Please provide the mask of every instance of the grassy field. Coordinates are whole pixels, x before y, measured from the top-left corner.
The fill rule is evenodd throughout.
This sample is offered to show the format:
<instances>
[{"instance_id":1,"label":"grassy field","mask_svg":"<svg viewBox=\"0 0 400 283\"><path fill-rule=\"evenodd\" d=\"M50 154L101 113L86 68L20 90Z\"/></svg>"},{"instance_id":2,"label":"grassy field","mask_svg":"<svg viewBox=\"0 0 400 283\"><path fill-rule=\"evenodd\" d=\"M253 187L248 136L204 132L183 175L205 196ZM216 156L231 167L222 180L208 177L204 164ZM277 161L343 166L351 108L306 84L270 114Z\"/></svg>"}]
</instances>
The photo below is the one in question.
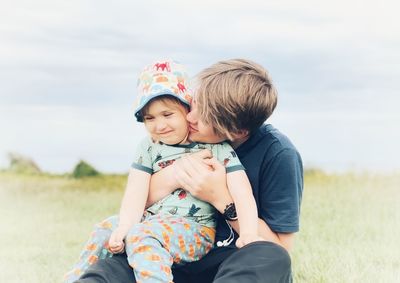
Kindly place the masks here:
<instances>
[{"instance_id":1,"label":"grassy field","mask_svg":"<svg viewBox=\"0 0 400 283\"><path fill-rule=\"evenodd\" d=\"M326 175L318 172L307 172L305 179L305 188L302 205L301 226L292 255L295 282L400 282L400 175L396 174L387 176L367 174ZM126 178L125 176L105 176L76 180L61 176L27 176L1 172L0 177L0 220L2 224L0 239L3 254L0 258L0 282L60 282L63 274L77 258L80 250L94 224L105 217L117 213Z\"/></svg>"}]
</instances>

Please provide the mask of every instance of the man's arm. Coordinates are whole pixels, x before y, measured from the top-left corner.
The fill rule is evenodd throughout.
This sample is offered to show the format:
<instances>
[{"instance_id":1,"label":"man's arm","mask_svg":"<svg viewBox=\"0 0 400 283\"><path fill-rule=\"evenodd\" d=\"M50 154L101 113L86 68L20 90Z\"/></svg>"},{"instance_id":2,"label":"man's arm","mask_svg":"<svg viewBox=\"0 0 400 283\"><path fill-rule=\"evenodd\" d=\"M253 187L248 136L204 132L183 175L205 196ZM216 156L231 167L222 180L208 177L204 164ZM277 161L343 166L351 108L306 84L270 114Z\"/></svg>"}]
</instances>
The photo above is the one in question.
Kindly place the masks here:
<instances>
[{"instance_id":1,"label":"man's arm","mask_svg":"<svg viewBox=\"0 0 400 283\"><path fill-rule=\"evenodd\" d=\"M287 250L288 252L292 249L294 241L295 233L277 233L273 232L265 222L265 221L259 218L258 221L258 233L260 237L267 241L272 242L281 246ZM228 221L229 223L235 231L239 234L240 234L240 229L238 221Z\"/></svg>"},{"instance_id":2,"label":"man's arm","mask_svg":"<svg viewBox=\"0 0 400 283\"><path fill-rule=\"evenodd\" d=\"M175 166L175 164L179 159L171 165L164 168L156 173L152 175L150 182L150 188L148 198L146 204L146 208L150 206L156 202L160 200L174 191L179 188L185 188L185 183L182 177L183 173L184 173L180 168ZM199 160L213 156L209 150L203 150L198 152L194 153L187 154L186 156L190 156ZM202 163L200 167L205 171L207 170L208 166Z\"/></svg>"},{"instance_id":3,"label":"man's arm","mask_svg":"<svg viewBox=\"0 0 400 283\"><path fill-rule=\"evenodd\" d=\"M259 210L260 216L269 227L263 231L268 234L270 229L275 231L279 241L290 249L294 243L294 235L299 229L300 208L303 186L303 174L301 157L293 147L285 147L276 153L273 158L269 159L268 165L261 168L261 176L259 191Z\"/></svg>"},{"instance_id":4,"label":"man's arm","mask_svg":"<svg viewBox=\"0 0 400 283\"><path fill-rule=\"evenodd\" d=\"M211 204L221 213L223 213L227 205L233 202L232 198L227 187L225 167L214 158L206 159L202 159L201 156L188 155L178 160L174 164L178 178L182 180L182 187L196 197ZM294 233L290 233L286 234L273 232L265 221L259 218L258 223L258 230L259 234L263 239L277 244L289 251L292 246L294 237ZM231 221L230 223L233 229L240 235L240 230L238 221ZM204 170L204 163L213 168L213 170Z\"/></svg>"}]
</instances>

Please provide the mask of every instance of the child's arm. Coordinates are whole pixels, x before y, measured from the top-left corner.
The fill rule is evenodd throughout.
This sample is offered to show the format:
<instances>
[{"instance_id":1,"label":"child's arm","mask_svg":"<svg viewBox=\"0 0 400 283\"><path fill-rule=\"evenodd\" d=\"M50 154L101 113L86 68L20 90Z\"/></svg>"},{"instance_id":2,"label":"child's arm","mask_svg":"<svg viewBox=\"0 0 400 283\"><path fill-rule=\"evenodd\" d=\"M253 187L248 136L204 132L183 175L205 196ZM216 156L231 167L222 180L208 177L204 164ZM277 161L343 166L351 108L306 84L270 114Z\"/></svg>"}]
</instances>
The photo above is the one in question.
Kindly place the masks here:
<instances>
[{"instance_id":1,"label":"child's arm","mask_svg":"<svg viewBox=\"0 0 400 283\"><path fill-rule=\"evenodd\" d=\"M237 241L236 244L239 248L252 242L262 240L258 235L258 216L256 204L254 197L253 197L251 185L244 170L238 170L227 174L227 185L230 193L232 197L236 208L240 230L240 237Z\"/></svg>"},{"instance_id":2,"label":"child's arm","mask_svg":"<svg viewBox=\"0 0 400 283\"><path fill-rule=\"evenodd\" d=\"M124 248L123 240L131 227L135 224L139 223L142 217L148 195L151 174L137 169L131 168L129 174L126 188L124 196L122 200L119 217L119 223L117 228L111 235L109 242L110 251L114 253L122 252Z\"/></svg>"},{"instance_id":3,"label":"child's arm","mask_svg":"<svg viewBox=\"0 0 400 283\"><path fill-rule=\"evenodd\" d=\"M174 171L173 164L166 167L151 176L151 180L149 186L149 192L146 205L146 208L152 205L158 201L165 197L180 187L176 180Z\"/></svg>"}]
</instances>

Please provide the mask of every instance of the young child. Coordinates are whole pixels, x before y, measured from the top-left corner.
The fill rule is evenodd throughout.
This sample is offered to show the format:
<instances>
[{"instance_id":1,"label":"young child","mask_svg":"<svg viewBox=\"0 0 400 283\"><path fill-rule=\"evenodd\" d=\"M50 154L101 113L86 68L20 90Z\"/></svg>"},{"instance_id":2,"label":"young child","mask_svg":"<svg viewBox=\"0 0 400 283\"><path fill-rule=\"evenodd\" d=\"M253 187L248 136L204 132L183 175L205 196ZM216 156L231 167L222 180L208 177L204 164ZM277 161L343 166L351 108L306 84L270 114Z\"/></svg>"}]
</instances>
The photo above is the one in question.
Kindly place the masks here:
<instances>
[{"instance_id":1,"label":"young child","mask_svg":"<svg viewBox=\"0 0 400 283\"><path fill-rule=\"evenodd\" d=\"M148 195L151 175L171 164L183 155L207 148L226 167L229 189L236 206L241 233L241 241L246 244L259 240L257 228L258 219L256 206L248 179L241 164L235 153L228 143L210 144L197 143L188 141L188 123L186 119L190 104L191 96L187 88L188 76L183 66L173 61L157 62L145 68L138 79L138 106L134 112L138 122L143 122L150 136L142 141L138 149L128 177L128 181L118 217L112 217L102 222L92 234L78 262L65 278L67 282L74 282L92 264L99 258L109 256L103 253L106 247L113 254L126 251L129 264L133 268L137 282L173 282L171 268L173 264L181 264L198 260L206 254L214 245L215 229L215 209L209 204L197 199L182 189L178 189L171 194L145 210L145 206ZM218 242L218 246L227 245L234 239L231 237L224 241Z\"/></svg>"}]
</instances>

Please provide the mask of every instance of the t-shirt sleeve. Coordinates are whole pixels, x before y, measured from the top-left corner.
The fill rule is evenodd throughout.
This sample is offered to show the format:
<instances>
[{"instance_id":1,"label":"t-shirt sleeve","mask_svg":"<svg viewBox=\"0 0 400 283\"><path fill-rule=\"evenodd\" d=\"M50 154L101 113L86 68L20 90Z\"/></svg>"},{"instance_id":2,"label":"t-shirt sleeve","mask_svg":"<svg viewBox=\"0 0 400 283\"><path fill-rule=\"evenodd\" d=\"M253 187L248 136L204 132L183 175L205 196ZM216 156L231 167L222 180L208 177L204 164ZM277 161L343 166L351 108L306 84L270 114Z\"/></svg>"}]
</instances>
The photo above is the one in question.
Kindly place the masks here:
<instances>
[{"instance_id":1,"label":"t-shirt sleeve","mask_svg":"<svg viewBox=\"0 0 400 283\"><path fill-rule=\"evenodd\" d=\"M139 144L136 150L136 152L131 167L142 171L148 172L149 174L153 174L152 161L152 152L154 144L153 144L149 138L144 138Z\"/></svg>"},{"instance_id":2,"label":"t-shirt sleeve","mask_svg":"<svg viewBox=\"0 0 400 283\"><path fill-rule=\"evenodd\" d=\"M226 170L227 174L228 173L240 170L245 170L244 166L241 163L237 155L234 150L228 143L225 142L217 145L217 149L216 152L213 152L214 156L225 166Z\"/></svg>"},{"instance_id":3,"label":"t-shirt sleeve","mask_svg":"<svg viewBox=\"0 0 400 283\"><path fill-rule=\"evenodd\" d=\"M259 190L259 210L261 218L265 221L274 232L283 233L290 233L297 232L299 228L300 205L302 196L303 184L303 170L301 158L298 152L290 147L282 150L271 160L267 164L262 172L262 179Z\"/></svg>"}]
</instances>

